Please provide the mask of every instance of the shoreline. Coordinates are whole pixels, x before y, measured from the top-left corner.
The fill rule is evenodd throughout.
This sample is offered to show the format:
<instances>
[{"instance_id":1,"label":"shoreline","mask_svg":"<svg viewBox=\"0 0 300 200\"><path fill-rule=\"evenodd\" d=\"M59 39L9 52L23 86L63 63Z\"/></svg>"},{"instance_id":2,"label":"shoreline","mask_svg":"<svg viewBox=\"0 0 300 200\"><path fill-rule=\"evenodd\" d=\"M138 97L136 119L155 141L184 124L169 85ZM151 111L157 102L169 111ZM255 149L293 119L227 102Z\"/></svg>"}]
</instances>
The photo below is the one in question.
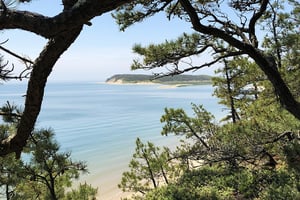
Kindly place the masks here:
<instances>
[{"instance_id":1,"label":"shoreline","mask_svg":"<svg viewBox=\"0 0 300 200\"><path fill-rule=\"evenodd\" d=\"M114 166L110 165L110 167L104 167L100 171L98 165L91 165L89 170L90 174L82 174L80 178L74 182L73 188L77 188L80 184L86 183L90 185L94 188L98 188L98 192L96 196L96 200L120 200L123 198L127 198L131 196L134 192L124 192L117 186L121 181L123 173L129 170L128 166L134 152L131 152L129 158L130 159L119 160L119 164ZM180 144L180 139L176 136L167 136L169 137L164 137L159 141L155 140L151 140L154 144L160 147L165 146L169 148L175 150L176 146Z\"/></svg>"},{"instance_id":2,"label":"shoreline","mask_svg":"<svg viewBox=\"0 0 300 200\"><path fill-rule=\"evenodd\" d=\"M123 172L127 170L126 167L122 167L112 170L111 171L107 169L100 172L96 169L91 169L89 173L90 174L81 174L80 178L78 180L74 180L73 184L71 188L74 189L78 189L79 184L83 184L86 183L94 188L98 189L96 196L96 200L120 200L121 198L125 198L130 196L130 192L123 192L118 186L118 185L121 181L122 175Z\"/></svg>"}]
</instances>

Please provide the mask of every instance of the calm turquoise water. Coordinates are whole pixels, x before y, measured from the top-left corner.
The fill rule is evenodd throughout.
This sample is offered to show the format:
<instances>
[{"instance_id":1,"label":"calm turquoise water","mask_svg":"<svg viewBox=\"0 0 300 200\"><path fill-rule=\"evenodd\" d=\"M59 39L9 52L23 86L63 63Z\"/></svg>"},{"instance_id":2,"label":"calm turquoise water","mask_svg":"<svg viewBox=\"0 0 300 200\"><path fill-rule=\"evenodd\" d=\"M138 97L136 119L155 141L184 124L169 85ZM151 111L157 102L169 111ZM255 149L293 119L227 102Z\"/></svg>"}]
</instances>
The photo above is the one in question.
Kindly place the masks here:
<instances>
[{"instance_id":1,"label":"calm turquoise water","mask_svg":"<svg viewBox=\"0 0 300 200\"><path fill-rule=\"evenodd\" d=\"M108 192L114 188L119 181L122 173L128 164L135 147L135 140L138 136L144 141L149 140L159 145L166 144L174 144L175 138L169 137L164 137L160 135L161 128L160 117L164 112L164 107L183 108L189 113L191 113L191 102L204 105L206 109L214 114L219 118L223 115L222 108L218 103L216 98L211 96L213 89L210 85L173 88L162 88L158 85L115 85L91 83L53 83L47 85L42 110L38 119L37 127L53 128L56 134L56 139L61 145L61 149L67 151L71 151L74 160L83 160L87 162L89 168L90 174L82 178L92 183L100 188L100 193ZM24 85L0 85L0 93L1 91L0 103L3 104L8 100L22 105L26 89Z\"/></svg>"}]
</instances>

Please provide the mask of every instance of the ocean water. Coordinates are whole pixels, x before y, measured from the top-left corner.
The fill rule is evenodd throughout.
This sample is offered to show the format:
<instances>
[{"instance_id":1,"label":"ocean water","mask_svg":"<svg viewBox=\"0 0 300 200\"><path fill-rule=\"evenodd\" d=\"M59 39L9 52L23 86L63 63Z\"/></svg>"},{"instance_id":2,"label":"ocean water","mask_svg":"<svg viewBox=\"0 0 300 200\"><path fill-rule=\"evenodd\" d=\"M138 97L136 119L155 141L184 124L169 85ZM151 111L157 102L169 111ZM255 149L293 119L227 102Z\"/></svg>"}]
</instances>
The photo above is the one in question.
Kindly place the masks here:
<instances>
[{"instance_id":1,"label":"ocean water","mask_svg":"<svg viewBox=\"0 0 300 200\"><path fill-rule=\"evenodd\" d=\"M82 176L80 181L90 183L99 189L100 199L116 199L114 196L117 190L117 185L120 181L122 172L127 169L128 164L134 151L136 138L139 137L144 141L150 141L158 145L174 145L176 138L171 136L165 137L160 134L163 124L160 123L160 117L164 112L164 108L183 108L190 114L192 114L191 103L199 104L203 104L206 109L214 114L218 119L225 114L222 111L222 106L218 104L218 99L212 96L213 89L211 85L206 85L172 88L159 85L115 85L100 83L51 83L47 85L41 112L37 122L37 128L52 128L56 134L56 139L61 146L61 151L71 151L73 160L82 160L88 163L89 174ZM21 105L24 103L24 95L26 91L25 85L17 84L7 84L5 85L0 85L0 103L3 104L8 100Z\"/></svg>"}]
</instances>

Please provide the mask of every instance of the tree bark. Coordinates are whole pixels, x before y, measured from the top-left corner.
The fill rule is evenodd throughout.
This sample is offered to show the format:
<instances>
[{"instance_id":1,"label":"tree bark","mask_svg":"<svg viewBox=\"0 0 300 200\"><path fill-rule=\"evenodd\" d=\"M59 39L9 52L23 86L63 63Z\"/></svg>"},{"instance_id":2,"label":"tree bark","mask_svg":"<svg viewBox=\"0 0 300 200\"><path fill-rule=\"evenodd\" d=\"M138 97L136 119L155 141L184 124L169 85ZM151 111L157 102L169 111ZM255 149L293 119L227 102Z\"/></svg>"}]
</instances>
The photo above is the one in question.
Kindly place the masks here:
<instances>
[{"instance_id":1,"label":"tree bark","mask_svg":"<svg viewBox=\"0 0 300 200\"><path fill-rule=\"evenodd\" d=\"M147 154L143 148L142 150L142 154L144 159L145 159L147 167L150 177L149 177L152 182L154 188L157 188L157 184L155 179L153 171L149 160Z\"/></svg>"},{"instance_id":2,"label":"tree bark","mask_svg":"<svg viewBox=\"0 0 300 200\"><path fill-rule=\"evenodd\" d=\"M25 11L9 10L1 10L0 13L0 30L9 29L19 29L31 32L41 36L45 38L52 38L69 29L73 29L79 25L86 24L90 20L107 12L111 11L124 4L134 0L86 0L84 1L79 1L70 9L64 11L57 15L53 17L49 17L45 16L35 13Z\"/></svg>"}]
</instances>

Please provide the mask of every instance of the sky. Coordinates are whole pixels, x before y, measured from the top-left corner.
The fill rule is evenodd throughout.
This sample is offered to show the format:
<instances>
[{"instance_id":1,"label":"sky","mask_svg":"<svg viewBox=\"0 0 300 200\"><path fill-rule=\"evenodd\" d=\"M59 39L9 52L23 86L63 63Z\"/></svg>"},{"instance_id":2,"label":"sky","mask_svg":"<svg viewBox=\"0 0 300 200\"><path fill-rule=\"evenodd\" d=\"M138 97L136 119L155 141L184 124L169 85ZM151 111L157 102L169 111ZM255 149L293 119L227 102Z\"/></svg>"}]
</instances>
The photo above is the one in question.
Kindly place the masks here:
<instances>
[{"instance_id":1,"label":"sky","mask_svg":"<svg viewBox=\"0 0 300 200\"><path fill-rule=\"evenodd\" d=\"M164 13L161 13L142 22L134 25L130 27L124 32L119 31L119 28L109 12L101 16L97 17L92 20L92 26L85 26L79 37L72 45L60 58L56 64L52 73L49 78L50 81L96 81L100 82L104 81L111 76L115 74L130 73L138 73L151 74L151 71L138 70L134 72L130 70L130 66L134 58L139 57L131 51L134 44L141 44L145 46L151 43L159 44L167 39L175 39L184 32L191 33L192 32L191 24L175 19L168 21ZM47 41L39 36L32 33L18 30L9 30L0 33L1 42L10 39L3 46L18 54L28 57L34 60L45 45ZM62 11L61 0L34 0L30 3L20 5L15 9L22 10L26 10L42 14L48 16L54 16ZM213 75L214 68L201 69L197 74L206 74ZM1 52L15 66L22 66L22 64ZM206 58L197 58L201 60Z\"/></svg>"}]
</instances>

